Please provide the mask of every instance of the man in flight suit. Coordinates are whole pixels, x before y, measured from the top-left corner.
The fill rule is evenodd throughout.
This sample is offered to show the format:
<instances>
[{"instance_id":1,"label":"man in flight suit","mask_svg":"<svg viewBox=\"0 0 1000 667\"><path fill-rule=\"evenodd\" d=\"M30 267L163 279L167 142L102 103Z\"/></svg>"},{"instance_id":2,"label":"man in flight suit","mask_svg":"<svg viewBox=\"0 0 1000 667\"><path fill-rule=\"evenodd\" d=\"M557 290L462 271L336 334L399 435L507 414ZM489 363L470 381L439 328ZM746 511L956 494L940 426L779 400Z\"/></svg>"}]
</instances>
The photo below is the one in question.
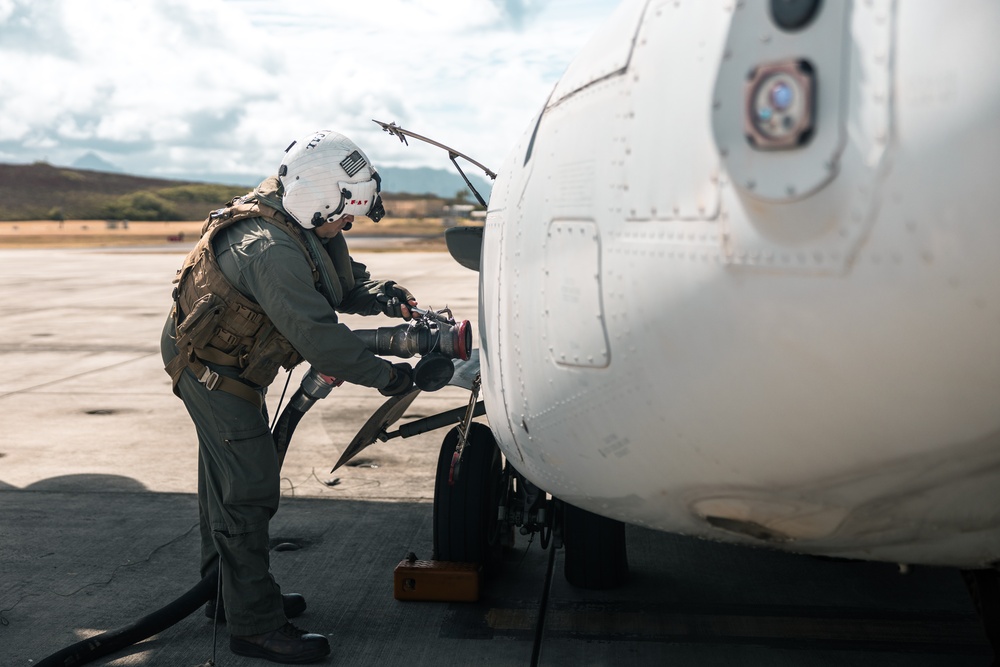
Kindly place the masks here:
<instances>
[{"instance_id":1,"label":"man in flight suit","mask_svg":"<svg viewBox=\"0 0 1000 667\"><path fill-rule=\"evenodd\" d=\"M409 307L418 304L409 292L392 282L372 280L365 266L351 259L342 232L352 226L356 216L366 215L376 222L384 215L378 174L357 146L338 132L320 131L288 147L277 176L265 180L255 190L212 213L202 230L203 236L178 273L174 307L164 329L160 347L167 370L196 427L199 443L198 486L202 577L219 561L222 598L206 610L228 620L231 651L279 662L303 663L320 660L330 652L326 637L298 629L286 620L305 611L302 595L282 595L269 570L268 523L278 506L280 464L268 423L264 392L282 366L288 370L304 359L319 372L349 382L379 389L385 396L405 393L413 386L410 365L392 364L372 354L337 317L337 312L410 318Z\"/></svg>"}]
</instances>

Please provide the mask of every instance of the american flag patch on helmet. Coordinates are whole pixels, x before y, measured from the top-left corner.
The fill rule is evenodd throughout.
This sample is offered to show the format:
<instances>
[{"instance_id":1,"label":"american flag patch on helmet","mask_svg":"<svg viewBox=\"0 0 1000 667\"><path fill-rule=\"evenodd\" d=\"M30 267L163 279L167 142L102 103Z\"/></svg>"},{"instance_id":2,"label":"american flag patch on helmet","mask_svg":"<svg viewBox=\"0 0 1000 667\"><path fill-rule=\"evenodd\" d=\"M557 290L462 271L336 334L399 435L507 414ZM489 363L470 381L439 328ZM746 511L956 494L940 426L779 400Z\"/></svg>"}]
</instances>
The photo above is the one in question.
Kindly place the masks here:
<instances>
[{"instance_id":1,"label":"american flag patch on helmet","mask_svg":"<svg viewBox=\"0 0 1000 667\"><path fill-rule=\"evenodd\" d=\"M361 155L359 151L355 150L343 160L340 163L341 168L342 167L349 177L353 177L360 169L367 165L365 158Z\"/></svg>"}]
</instances>

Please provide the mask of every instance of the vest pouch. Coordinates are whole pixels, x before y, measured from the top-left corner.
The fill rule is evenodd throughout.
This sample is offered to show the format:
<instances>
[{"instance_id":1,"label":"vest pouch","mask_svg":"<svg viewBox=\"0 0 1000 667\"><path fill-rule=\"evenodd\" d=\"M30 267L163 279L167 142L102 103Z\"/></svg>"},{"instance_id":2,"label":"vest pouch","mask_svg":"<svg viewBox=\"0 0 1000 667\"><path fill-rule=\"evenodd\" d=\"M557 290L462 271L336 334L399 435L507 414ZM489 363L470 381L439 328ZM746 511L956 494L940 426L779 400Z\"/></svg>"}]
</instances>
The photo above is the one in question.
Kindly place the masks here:
<instances>
[{"instance_id":1,"label":"vest pouch","mask_svg":"<svg viewBox=\"0 0 1000 667\"><path fill-rule=\"evenodd\" d=\"M276 376L281 366L289 370L302 361L302 357L292 346L288 340L275 329L271 328L266 334L258 337L256 343L246 356L246 364L240 375L243 379L263 387L269 386Z\"/></svg>"},{"instance_id":2,"label":"vest pouch","mask_svg":"<svg viewBox=\"0 0 1000 667\"><path fill-rule=\"evenodd\" d=\"M176 327L176 341L178 349L183 350L193 348L197 350L204 348L216 332L225 310L225 304L218 295L211 293L204 295L195 302L190 311Z\"/></svg>"}]
</instances>

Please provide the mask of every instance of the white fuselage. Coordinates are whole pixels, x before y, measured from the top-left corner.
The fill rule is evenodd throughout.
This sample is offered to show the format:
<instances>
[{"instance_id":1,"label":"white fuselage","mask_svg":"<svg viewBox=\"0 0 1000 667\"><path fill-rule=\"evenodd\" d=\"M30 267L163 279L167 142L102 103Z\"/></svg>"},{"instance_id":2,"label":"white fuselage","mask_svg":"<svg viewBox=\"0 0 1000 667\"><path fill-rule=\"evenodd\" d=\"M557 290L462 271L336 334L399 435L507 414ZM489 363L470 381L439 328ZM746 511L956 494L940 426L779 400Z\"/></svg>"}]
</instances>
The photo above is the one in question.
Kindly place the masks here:
<instances>
[{"instance_id":1,"label":"white fuselage","mask_svg":"<svg viewBox=\"0 0 1000 667\"><path fill-rule=\"evenodd\" d=\"M626 1L566 73L503 167L491 194L482 252L480 322L484 391L490 425L507 459L530 480L561 500L609 517L655 529L802 552L889 561L979 567L1000 559L1000 107L1000 4L990 1L825 2L811 25L793 33L774 27L765 2L635 0ZM815 130L808 144L767 152L750 146L745 135L744 83L755 66L791 58L808 59L816 69Z\"/></svg>"}]
</instances>

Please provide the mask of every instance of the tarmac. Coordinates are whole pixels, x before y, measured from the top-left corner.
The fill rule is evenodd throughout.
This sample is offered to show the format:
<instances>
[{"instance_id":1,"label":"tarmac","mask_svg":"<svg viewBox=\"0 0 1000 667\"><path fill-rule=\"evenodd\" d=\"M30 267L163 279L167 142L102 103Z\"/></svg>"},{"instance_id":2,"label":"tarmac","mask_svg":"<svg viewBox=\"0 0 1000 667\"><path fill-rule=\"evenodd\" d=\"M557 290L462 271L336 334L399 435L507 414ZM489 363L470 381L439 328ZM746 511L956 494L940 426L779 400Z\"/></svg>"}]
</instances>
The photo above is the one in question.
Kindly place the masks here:
<instances>
[{"instance_id":1,"label":"tarmac","mask_svg":"<svg viewBox=\"0 0 1000 667\"><path fill-rule=\"evenodd\" d=\"M814 558L707 542L630 527L627 532L631 579L613 591L584 591L570 587L562 576L562 553L521 537L498 573L485 581L479 602L402 602L393 598L393 569L410 552L429 559L435 464L444 430L374 445L333 474L333 463L383 398L373 389L344 385L314 407L298 426L282 471L283 504L272 522L272 568L284 591L304 593L309 607L295 624L329 636L333 653L325 665L598 665L955 666L990 665L992 652L958 571ZM0 609L0 666L28 666L76 641L131 623L184 593L197 582L196 436L182 405L173 395L159 358L158 337L170 303L171 281L187 247L160 249L0 250ZM354 255L378 278L392 278L410 289L425 307L451 307L457 318L476 322L477 276L441 252L379 252L361 244ZM199 611L150 639L93 665L244 666L271 664L230 654L224 625L213 640L213 624ZM417 398L406 420L465 405L468 392L452 387ZM344 316L352 328L373 328L389 320ZM279 375L267 401L274 415L285 379ZM290 377L290 395L304 369Z\"/></svg>"}]
</instances>

